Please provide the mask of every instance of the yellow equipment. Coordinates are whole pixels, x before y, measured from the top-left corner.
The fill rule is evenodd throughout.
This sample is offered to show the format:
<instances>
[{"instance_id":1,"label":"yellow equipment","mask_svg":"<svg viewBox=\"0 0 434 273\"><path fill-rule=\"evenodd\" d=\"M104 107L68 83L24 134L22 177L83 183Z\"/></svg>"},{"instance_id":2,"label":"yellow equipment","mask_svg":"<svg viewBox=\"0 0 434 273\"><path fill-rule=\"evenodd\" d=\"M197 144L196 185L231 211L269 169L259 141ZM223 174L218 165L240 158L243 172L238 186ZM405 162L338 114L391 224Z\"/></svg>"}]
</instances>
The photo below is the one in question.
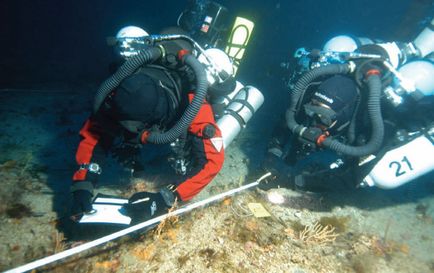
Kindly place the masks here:
<instances>
[{"instance_id":1,"label":"yellow equipment","mask_svg":"<svg viewBox=\"0 0 434 273\"><path fill-rule=\"evenodd\" d=\"M231 58L233 62L234 76L236 75L240 62L244 55L246 47L248 43L254 27L254 23L247 19L240 17L236 17L235 22L231 31L229 37L225 51Z\"/></svg>"}]
</instances>

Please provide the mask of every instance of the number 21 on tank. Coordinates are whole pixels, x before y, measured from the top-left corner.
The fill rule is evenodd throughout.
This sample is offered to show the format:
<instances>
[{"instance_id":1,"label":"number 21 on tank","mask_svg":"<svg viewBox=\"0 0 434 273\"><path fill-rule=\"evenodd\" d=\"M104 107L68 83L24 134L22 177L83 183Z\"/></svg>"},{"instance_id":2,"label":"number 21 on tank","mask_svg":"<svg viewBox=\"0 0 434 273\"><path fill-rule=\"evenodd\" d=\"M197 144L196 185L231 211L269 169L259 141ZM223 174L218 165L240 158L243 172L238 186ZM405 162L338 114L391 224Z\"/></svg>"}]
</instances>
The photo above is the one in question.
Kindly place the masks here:
<instances>
[{"instance_id":1,"label":"number 21 on tank","mask_svg":"<svg viewBox=\"0 0 434 273\"><path fill-rule=\"evenodd\" d=\"M398 177L403 175L414 170L411 163L407 156L405 156L400 160L402 161L397 161L395 160L390 162L388 167L395 171L395 176Z\"/></svg>"}]
</instances>

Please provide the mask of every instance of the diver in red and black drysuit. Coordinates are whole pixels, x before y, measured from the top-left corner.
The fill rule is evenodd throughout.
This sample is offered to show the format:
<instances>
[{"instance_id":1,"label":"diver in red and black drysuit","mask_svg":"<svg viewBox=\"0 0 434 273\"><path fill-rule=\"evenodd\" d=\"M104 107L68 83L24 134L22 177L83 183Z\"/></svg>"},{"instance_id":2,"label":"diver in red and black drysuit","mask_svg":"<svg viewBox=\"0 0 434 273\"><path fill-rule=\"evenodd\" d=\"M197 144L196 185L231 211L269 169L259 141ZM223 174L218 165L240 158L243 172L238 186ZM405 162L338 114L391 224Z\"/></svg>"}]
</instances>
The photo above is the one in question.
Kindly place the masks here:
<instances>
[{"instance_id":1,"label":"diver in red and black drysuit","mask_svg":"<svg viewBox=\"0 0 434 273\"><path fill-rule=\"evenodd\" d=\"M73 182L71 190L73 195L73 213L90 212L92 208L91 201L93 190L103 169L102 163L109 152L113 152L113 141L120 136L127 145L134 148L129 151L131 167L138 174L143 168L134 161L139 151L138 146L147 144L149 135L155 132L164 132L175 126L182 116L197 94L195 89L199 88L193 73L183 65L177 64L170 66L160 65L154 62L141 67L120 82L119 86L109 93L101 102L99 107L86 122L80 132L82 139L78 147L76 158L78 169L73 176ZM222 167L224 159L224 152L220 130L216 124L211 106L207 101L203 100L197 113L178 139L186 143L182 147L184 154L188 154L189 167L181 182L173 182L172 188L166 187L158 193L141 192L134 194L129 203L139 199L148 201L140 203L141 207L129 207L129 214L148 212L147 216L154 216L155 212L167 209L177 197L180 201L188 201L201 191L215 177ZM165 45L165 50L166 57L171 51L176 55L180 52L189 52L181 49L176 45ZM150 205L157 206L149 209ZM120 158L121 162L126 159Z\"/></svg>"}]
</instances>

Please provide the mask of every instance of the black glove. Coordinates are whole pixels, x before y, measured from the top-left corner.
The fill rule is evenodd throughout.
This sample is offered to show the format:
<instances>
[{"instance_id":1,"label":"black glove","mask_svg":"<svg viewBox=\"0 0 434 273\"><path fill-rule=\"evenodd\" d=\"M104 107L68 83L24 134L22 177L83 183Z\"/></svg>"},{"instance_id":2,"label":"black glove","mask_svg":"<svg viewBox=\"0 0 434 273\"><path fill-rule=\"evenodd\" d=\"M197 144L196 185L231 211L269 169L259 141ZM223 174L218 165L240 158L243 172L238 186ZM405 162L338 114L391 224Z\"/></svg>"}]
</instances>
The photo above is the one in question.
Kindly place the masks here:
<instances>
[{"instance_id":1,"label":"black glove","mask_svg":"<svg viewBox=\"0 0 434 273\"><path fill-rule=\"evenodd\" d=\"M272 175L265 179L258 184L258 188L262 190L267 191L274 188L281 188L279 187L286 188L292 188L293 186L293 177L292 177L288 174L284 175L276 176Z\"/></svg>"},{"instance_id":2,"label":"black glove","mask_svg":"<svg viewBox=\"0 0 434 273\"><path fill-rule=\"evenodd\" d=\"M282 159L272 153L268 153L262 165L262 169L266 172L270 172L271 176L260 183L258 187L263 190L268 190L272 188L285 187L289 187L289 168Z\"/></svg>"},{"instance_id":3,"label":"black glove","mask_svg":"<svg viewBox=\"0 0 434 273\"><path fill-rule=\"evenodd\" d=\"M282 159L276 155L270 152L268 152L262 164L262 168L264 171L271 172L273 176L277 177L283 175L287 171L288 167Z\"/></svg>"},{"instance_id":4,"label":"black glove","mask_svg":"<svg viewBox=\"0 0 434 273\"><path fill-rule=\"evenodd\" d=\"M172 205L165 201L165 199L162 193L139 192L134 194L129 198L128 203L123 206L121 210L128 216L132 218L132 222L135 223L148 220L168 212L168 210Z\"/></svg>"},{"instance_id":5,"label":"black glove","mask_svg":"<svg viewBox=\"0 0 434 273\"><path fill-rule=\"evenodd\" d=\"M83 213L93 213L92 204L91 200L93 195L93 189L94 187L92 183L88 181L81 181L79 182L74 182L71 189L73 200L71 215L75 218L79 218L78 216Z\"/></svg>"},{"instance_id":6,"label":"black glove","mask_svg":"<svg viewBox=\"0 0 434 273\"><path fill-rule=\"evenodd\" d=\"M92 213L93 211L91 201L92 197L92 193L90 191L84 190L78 190L71 193L73 194L73 198L72 215L74 216L78 216L78 214L85 213Z\"/></svg>"}]
</instances>

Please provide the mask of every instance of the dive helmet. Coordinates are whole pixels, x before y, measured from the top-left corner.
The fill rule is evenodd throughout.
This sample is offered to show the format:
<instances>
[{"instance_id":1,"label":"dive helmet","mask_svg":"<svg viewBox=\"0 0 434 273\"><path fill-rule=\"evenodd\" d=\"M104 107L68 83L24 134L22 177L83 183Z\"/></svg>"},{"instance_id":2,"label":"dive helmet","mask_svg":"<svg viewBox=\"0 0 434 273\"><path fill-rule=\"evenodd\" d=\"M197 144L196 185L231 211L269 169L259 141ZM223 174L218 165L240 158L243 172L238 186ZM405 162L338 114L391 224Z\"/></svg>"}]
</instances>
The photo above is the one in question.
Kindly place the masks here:
<instances>
[{"instance_id":1,"label":"dive helmet","mask_svg":"<svg viewBox=\"0 0 434 273\"><path fill-rule=\"evenodd\" d=\"M371 39L362 37L358 38L347 35L340 35L335 37L334 37L328 41L326 43L323 48L323 51L344 52L352 52L356 50L359 46L369 44L373 44L373 41Z\"/></svg>"},{"instance_id":2,"label":"dive helmet","mask_svg":"<svg viewBox=\"0 0 434 273\"><path fill-rule=\"evenodd\" d=\"M348 125L352 117L356 104L358 92L355 82L351 79L342 75L335 75L323 81L312 95L311 100L303 106L306 115L310 117L313 122L313 125L317 125L329 129L333 129L333 131L340 131Z\"/></svg>"},{"instance_id":3,"label":"dive helmet","mask_svg":"<svg viewBox=\"0 0 434 273\"><path fill-rule=\"evenodd\" d=\"M131 76L123 80L120 85L114 93L112 97L112 108L119 122L124 128L133 133L140 133L140 131L154 124L162 124L166 123L171 115L176 109L171 109L167 93L164 88L156 81L144 73L136 73Z\"/></svg>"},{"instance_id":4,"label":"dive helmet","mask_svg":"<svg viewBox=\"0 0 434 273\"><path fill-rule=\"evenodd\" d=\"M144 42L143 38L150 35L146 31L139 27L135 26L126 26L119 30L116 35L116 39L118 46L119 54L124 58L128 58L137 55L144 46Z\"/></svg>"}]
</instances>

